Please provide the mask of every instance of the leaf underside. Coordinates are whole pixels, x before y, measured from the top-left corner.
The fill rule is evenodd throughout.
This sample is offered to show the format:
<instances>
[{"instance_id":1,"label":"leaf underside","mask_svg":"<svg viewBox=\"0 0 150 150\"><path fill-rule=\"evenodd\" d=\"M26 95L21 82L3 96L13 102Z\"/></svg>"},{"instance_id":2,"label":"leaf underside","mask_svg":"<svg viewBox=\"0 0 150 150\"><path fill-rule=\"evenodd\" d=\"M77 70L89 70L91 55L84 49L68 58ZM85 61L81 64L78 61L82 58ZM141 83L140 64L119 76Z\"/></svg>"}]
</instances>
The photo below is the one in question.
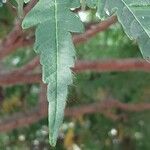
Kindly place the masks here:
<instances>
[{"instance_id":1,"label":"leaf underside","mask_svg":"<svg viewBox=\"0 0 150 150\"><path fill-rule=\"evenodd\" d=\"M74 62L75 54L74 47L72 41L72 37L70 32L83 32L83 26L81 22L78 17L74 13L70 11L70 8L78 7L80 5L79 1L71 0L40 0L36 5L27 15L24 20L22 24L23 28L28 28L33 26L37 26L36 29L36 33L35 50L40 56L40 62L42 65L43 79L44 83L48 83L47 93L47 97L49 104L49 136L51 145L55 146L58 135L59 129L62 123L64 114L64 109L66 104L67 92L68 85L72 84L72 71L69 69L74 66Z\"/></svg>"}]
</instances>

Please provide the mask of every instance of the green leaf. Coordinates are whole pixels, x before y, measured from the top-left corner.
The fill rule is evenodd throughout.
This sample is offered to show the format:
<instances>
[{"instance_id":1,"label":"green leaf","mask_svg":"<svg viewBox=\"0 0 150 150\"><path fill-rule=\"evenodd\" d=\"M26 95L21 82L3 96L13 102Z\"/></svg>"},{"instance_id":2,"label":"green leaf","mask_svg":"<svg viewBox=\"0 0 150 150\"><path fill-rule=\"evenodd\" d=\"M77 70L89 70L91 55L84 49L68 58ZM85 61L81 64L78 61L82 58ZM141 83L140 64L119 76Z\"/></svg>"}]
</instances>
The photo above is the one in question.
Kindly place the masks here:
<instances>
[{"instance_id":1,"label":"green leaf","mask_svg":"<svg viewBox=\"0 0 150 150\"><path fill-rule=\"evenodd\" d=\"M109 16L110 11L109 13L107 7L109 4L110 4L108 0L97 0L97 5L96 3L97 8L97 12L100 18L102 18L108 16ZM135 5L140 6L150 5L150 0L124 0L122 1L128 4L128 6L137 6ZM119 8L117 5L116 8ZM91 1L93 0L88 0ZM123 0L119 0L121 1ZM112 7L111 9L113 9Z\"/></svg>"},{"instance_id":2,"label":"green leaf","mask_svg":"<svg viewBox=\"0 0 150 150\"><path fill-rule=\"evenodd\" d=\"M111 15L114 13L116 13L118 17L119 22L121 23L124 29L124 30L130 38L135 40L138 42L141 52L145 58L149 58L150 56L150 15L150 0L104 0L98 0L102 3L98 4L99 9L98 12L99 16L103 16L104 14Z\"/></svg>"},{"instance_id":3,"label":"green leaf","mask_svg":"<svg viewBox=\"0 0 150 150\"><path fill-rule=\"evenodd\" d=\"M75 54L74 47L72 41L72 37L70 32L83 32L83 24L79 19L77 15L70 11L70 8L76 7L80 5L79 1L71 0L40 0L36 5L27 15L23 21L22 25L24 29L34 26L37 26L36 31L36 35L35 50L40 56L40 61L42 65L43 79L44 83L48 83L47 96L49 104L49 130L50 144L55 146L59 131L59 129L62 123L64 114L64 109L66 104L67 92L68 85L72 84L72 71L69 69L74 66L74 62Z\"/></svg>"},{"instance_id":4,"label":"green leaf","mask_svg":"<svg viewBox=\"0 0 150 150\"><path fill-rule=\"evenodd\" d=\"M86 5L91 8L94 8L96 6L97 0L86 0Z\"/></svg>"},{"instance_id":5,"label":"green leaf","mask_svg":"<svg viewBox=\"0 0 150 150\"><path fill-rule=\"evenodd\" d=\"M102 19L107 17L108 16L107 12L108 14L108 10L105 10L105 7L107 3L107 0L97 0L97 6L96 4L97 8L97 15L100 16L98 17Z\"/></svg>"}]
</instances>

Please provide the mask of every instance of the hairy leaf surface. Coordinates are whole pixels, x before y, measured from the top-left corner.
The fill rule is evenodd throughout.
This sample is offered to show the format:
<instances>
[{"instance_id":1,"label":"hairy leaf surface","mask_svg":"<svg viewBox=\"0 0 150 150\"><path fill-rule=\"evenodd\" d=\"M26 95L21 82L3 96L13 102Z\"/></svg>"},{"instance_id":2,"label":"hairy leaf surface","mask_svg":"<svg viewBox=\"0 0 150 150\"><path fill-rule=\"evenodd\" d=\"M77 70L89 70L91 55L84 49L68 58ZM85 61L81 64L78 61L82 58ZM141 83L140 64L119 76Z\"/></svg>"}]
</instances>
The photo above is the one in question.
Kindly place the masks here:
<instances>
[{"instance_id":1,"label":"hairy leaf surface","mask_svg":"<svg viewBox=\"0 0 150 150\"><path fill-rule=\"evenodd\" d=\"M111 15L114 13L116 13L118 17L119 22L121 23L124 29L124 30L131 39L135 39L138 43L141 51L143 55L146 59L150 57L150 0L99 0L99 2L97 5L98 9L98 13L101 18L104 14Z\"/></svg>"},{"instance_id":2,"label":"hairy leaf surface","mask_svg":"<svg viewBox=\"0 0 150 150\"><path fill-rule=\"evenodd\" d=\"M74 62L75 54L74 47L72 41L72 37L70 32L83 32L83 25L79 19L74 13L70 11L70 8L76 7L80 5L79 1L71 0L40 0L36 5L29 13L25 18L23 22L23 28L28 28L33 26L37 26L36 31L36 35L35 50L40 56L40 61L42 65L43 79L44 83L48 83L47 96L49 104L49 124L50 144L55 146L58 135L59 129L62 123L64 114L64 110L66 102L67 94L67 89L68 85L72 84L72 71L69 69L74 66Z\"/></svg>"}]
</instances>

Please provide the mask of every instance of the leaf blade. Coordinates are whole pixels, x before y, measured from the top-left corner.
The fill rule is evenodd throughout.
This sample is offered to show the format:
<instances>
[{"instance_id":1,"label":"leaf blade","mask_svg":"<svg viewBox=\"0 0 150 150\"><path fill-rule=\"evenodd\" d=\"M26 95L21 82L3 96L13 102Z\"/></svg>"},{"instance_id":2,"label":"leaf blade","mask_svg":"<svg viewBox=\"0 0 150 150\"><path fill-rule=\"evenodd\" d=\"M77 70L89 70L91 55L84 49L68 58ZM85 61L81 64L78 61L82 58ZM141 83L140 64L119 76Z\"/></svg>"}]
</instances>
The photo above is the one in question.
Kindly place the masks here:
<instances>
[{"instance_id":1,"label":"leaf blade","mask_svg":"<svg viewBox=\"0 0 150 150\"><path fill-rule=\"evenodd\" d=\"M147 17L147 24L144 23L143 19L140 19L140 18L139 14L143 16L145 19L146 15L145 17L146 14L150 14L150 0L146 0L140 1L141 0L136 1L130 0L108 0L102 1L104 0L98 0L102 2L102 4L100 4L104 7L100 7L99 16L105 15L104 14L105 11L105 14L110 15L114 13L116 13L118 17L119 22L121 23L127 35L132 39L136 40L138 43L142 54L144 58L150 57L150 48L149 50L150 44L150 34L149 36L150 28L149 29L150 22L150 18ZM135 10L138 8L143 11L146 7L146 13L143 13L142 11L139 13L138 14ZM146 43L145 41L146 39ZM98 3L97 4L98 6Z\"/></svg>"},{"instance_id":2,"label":"leaf blade","mask_svg":"<svg viewBox=\"0 0 150 150\"><path fill-rule=\"evenodd\" d=\"M49 117L50 139L50 144L55 146L58 135L59 129L63 121L64 111L66 103L67 93L67 89L68 85L72 84L72 71L69 69L74 66L74 61L75 53L73 44L71 40L71 36L70 32L80 32L83 30L83 26L81 22L77 16L70 12L70 7L78 5L74 1L64 0L40 0L37 4L28 14L23 22L23 28L28 28L37 25L36 32L35 51L40 54L40 62L42 65L43 79L44 83L48 84L47 92L47 96L49 104ZM73 23L76 22L76 24Z\"/></svg>"}]
</instances>

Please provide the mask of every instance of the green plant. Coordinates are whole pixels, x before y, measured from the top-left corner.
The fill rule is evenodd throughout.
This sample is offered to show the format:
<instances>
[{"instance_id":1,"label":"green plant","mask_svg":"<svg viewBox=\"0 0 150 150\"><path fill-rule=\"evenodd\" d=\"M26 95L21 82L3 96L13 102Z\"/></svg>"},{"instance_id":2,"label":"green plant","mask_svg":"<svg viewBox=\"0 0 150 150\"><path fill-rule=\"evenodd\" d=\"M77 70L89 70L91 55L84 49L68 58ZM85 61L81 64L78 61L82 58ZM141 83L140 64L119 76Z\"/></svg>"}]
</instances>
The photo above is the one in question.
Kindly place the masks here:
<instances>
[{"instance_id":1,"label":"green plant","mask_svg":"<svg viewBox=\"0 0 150 150\"><path fill-rule=\"evenodd\" d=\"M141 52L146 59L149 58L150 54L149 50L150 44L150 26L149 28L150 20L150 0L142 0L137 1L131 0L84 0L81 1L77 0L40 0L36 5L26 16L23 22L23 28L28 28L36 25L36 35L35 50L40 56L40 61L43 67L43 81L48 84L48 89L47 98L49 102L49 117L50 139L50 144L55 146L60 126L62 124L63 116L64 109L66 104L67 90L68 85L72 84L72 77L70 68L73 67L74 63L75 54L73 45L71 40L71 36L70 32L83 32L83 27L82 23L79 19L74 13L69 10L72 8L79 8L81 4L83 9L86 3L88 7L97 9L97 13L101 19L111 15L116 14L120 23L129 37L137 41L141 50ZM23 1L18 1L18 9L21 16L22 14Z\"/></svg>"}]
</instances>

